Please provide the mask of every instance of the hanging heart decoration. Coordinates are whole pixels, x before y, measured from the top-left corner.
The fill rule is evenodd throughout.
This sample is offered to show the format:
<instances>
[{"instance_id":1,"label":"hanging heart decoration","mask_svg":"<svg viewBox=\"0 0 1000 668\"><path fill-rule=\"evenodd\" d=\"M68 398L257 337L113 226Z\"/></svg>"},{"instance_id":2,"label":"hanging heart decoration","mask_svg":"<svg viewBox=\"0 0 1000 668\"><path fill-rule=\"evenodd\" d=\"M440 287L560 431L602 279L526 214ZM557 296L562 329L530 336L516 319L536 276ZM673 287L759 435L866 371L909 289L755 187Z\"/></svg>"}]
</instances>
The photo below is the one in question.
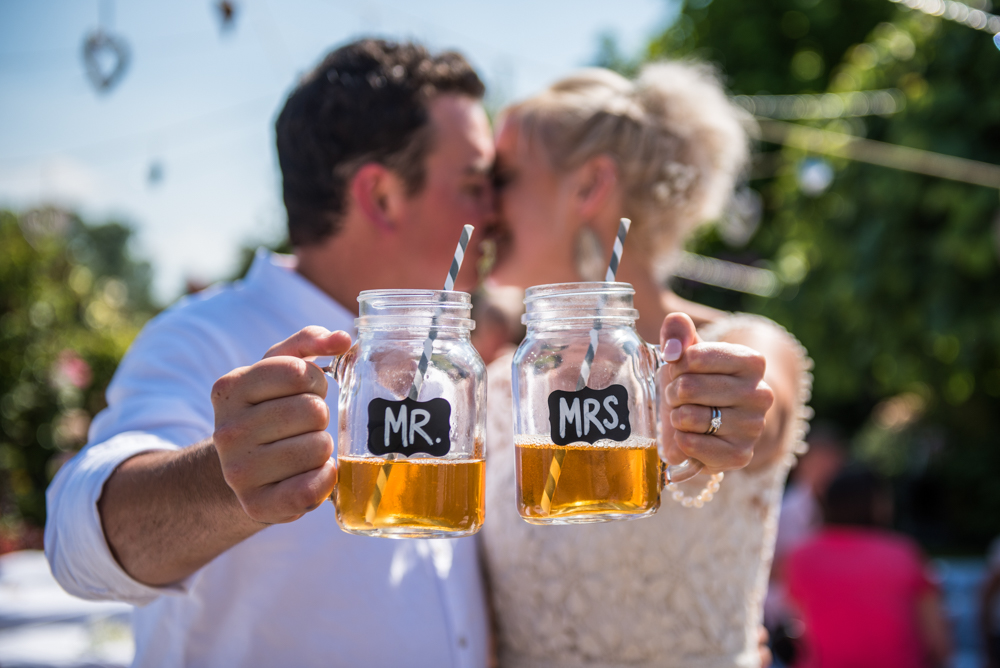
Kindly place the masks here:
<instances>
[{"instance_id":1,"label":"hanging heart decoration","mask_svg":"<svg viewBox=\"0 0 1000 668\"><path fill-rule=\"evenodd\" d=\"M130 51L127 44L122 38L106 33L102 29L98 29L87 36L84 42L83 51L83 57L87 75L93 85L98 92L108 92L121 80L128 66L130 58Z\"/></svg>"}]
</instances>

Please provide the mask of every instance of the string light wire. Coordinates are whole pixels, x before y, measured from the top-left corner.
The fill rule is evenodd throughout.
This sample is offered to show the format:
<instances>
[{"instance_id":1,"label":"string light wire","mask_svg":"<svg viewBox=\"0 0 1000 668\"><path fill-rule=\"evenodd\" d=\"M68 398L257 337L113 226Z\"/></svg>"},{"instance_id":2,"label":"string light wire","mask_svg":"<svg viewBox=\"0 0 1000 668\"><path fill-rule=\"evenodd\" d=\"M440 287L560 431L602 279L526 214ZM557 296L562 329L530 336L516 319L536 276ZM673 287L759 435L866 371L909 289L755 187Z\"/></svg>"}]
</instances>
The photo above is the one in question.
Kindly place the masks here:
<instances>
[{"instance_id":1,"label":"string light wire","mask_svg":"<svg viewBox=\"0 0 1000 668\"><path fill-rule=\"evenodd\" d=\"M906 105L905 95L896 89L817 94L776 95L736 95L731 100L756 117L785 120L817 120L876 115L886 116L902 111Z\"/></svg>"},{"instance_id":2,"label":"string light wire","mask_svg":"<svg viewBox=\"0 0 1000 668\"><path fill-rule=\"evenodd\" d=\"M889 1L929 15L943 18L966 26L975 29L995 35L1000 34L1000 16L975 8L954 0L891 0Z\"/></svg>"},{"instance_id":3,"label":"string light wire","mask_svg":"<svg viewBox=\"0 0 1000 668\"><path fill-rule=\"evenodd\" d=\"M988 163L888 143L777 120L760 120L761 137L764 141L836 157L987 187L1000 189L1000 166Z\"/></svg>"}]
</instances>

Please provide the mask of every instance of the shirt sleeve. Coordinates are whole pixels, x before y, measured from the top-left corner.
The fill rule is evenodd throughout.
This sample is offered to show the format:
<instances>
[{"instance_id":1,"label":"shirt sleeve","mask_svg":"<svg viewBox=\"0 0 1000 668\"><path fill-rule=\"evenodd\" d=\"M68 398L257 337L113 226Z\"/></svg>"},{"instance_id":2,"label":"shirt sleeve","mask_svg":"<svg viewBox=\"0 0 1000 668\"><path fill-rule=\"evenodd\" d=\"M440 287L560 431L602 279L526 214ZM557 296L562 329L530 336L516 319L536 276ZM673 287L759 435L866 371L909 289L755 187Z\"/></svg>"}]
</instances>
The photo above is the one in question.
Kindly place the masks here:
<instances>
[{"instance_id":1,"label":"shirt sleeve","mask_svg":"<svg viewBox=\"0 0 1000 668\"><path fill-rule=\"evenodd\" d=\"M144 606L160 595L185 593L186 581L163 587L151 587L132 579L116 561L106 542L97 506L106 481L122 462L140 453L155 450L176 450L210 437L215 422L209 394L215 380L236 365L224 353L225 346L214 345L211 338L194 323L169 312L152 322L140 335L122 361L107 392L109 406L96 417L90 429L89 444L61 468L47 491L47 520L45 530L45 552L55 579L71 594L90 600L116 600Z\"/></svg>"}]
</instances>

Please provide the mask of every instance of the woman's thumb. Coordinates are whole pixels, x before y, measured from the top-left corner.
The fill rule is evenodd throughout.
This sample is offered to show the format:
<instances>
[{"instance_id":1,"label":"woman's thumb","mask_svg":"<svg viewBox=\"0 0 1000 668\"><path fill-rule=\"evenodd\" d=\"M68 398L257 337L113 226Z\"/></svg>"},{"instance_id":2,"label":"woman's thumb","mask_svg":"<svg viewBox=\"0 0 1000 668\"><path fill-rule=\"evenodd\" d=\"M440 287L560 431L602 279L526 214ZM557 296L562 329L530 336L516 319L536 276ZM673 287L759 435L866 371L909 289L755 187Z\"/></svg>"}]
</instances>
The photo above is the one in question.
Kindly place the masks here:
<instances>
[{"instance_id":1,"label":"woman's thumb","mask_svg":"<svg viewBox=\"0 0 1000 668\"><path fill-rule=\"evenodd\" d=\"M692 320L688 315L680 312L668 314L664 319L660 333L660 341L663 357L668 362L675 362L679 360L687 348L699 341L695 326Z\"/></svg>"}]
</instances>

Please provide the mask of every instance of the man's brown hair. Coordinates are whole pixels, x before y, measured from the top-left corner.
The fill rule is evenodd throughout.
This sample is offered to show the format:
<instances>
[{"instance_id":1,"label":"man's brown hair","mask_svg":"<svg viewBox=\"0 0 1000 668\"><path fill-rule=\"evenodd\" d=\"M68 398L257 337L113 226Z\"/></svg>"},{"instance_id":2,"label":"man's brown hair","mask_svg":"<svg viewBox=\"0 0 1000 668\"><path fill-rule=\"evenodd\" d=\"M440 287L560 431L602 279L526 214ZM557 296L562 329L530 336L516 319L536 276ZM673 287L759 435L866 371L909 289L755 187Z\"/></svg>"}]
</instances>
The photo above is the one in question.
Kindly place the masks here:
<instances>
[{"instance_id":1,"label":"man's brown hair","mask_svg":"<svg viewBox=\"0 0 1000 668\"><path fill-rule=\"evenodd\" d=\"M290 240L294 247L316 244L338 231L345 208L347 185L359 167L370 162L380 163L401 175L411 195L420 191L425 181L425 160L433 142L428 105L434 94L457 93L480 99L484 93L483 82L462 55L451 51L432 56L422 45L365 38L334 50L302 80L289 97L276 122L276 138Z\"/></svg>"}]
</instances>

